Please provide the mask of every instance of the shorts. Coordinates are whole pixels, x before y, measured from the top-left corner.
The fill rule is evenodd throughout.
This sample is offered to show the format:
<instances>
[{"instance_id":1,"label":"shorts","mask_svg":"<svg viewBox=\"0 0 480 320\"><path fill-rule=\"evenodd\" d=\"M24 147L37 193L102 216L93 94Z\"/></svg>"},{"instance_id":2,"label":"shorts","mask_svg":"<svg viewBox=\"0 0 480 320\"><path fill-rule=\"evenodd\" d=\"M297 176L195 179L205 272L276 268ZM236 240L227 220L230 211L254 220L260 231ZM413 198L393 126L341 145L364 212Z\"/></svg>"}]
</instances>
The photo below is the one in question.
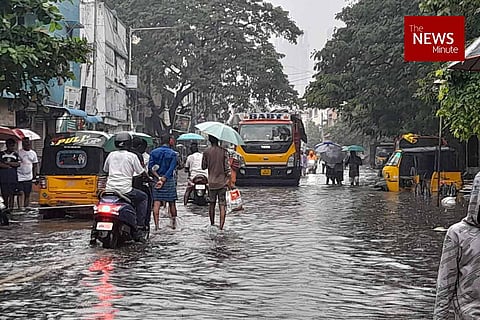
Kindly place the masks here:
<instances>
[{"instance_id":1,"label":"shorts","mask_svg":"<svg viewBox=\"0 0 480 320\"><path fill-rule=\"evenodd\" d=\"M31 180L29 181L19 181L17 185L17 190L18 192L22 192L26 194L30 194L32 191L32 186L33 184Z\"/></svg>"},{"instance_id":2,"label":"shorts","mask_svg":"<svg viewBox=\"0 0 480 320\"><path fill-rule=\"evenodd\" d=\"M209 190L209 194L210 202L212 203L216 203L218 197L218 203L221 205L226 205L226 193L227 189L226 188L223 188L219 189L211 189Z\"/></svg>"},{"instance_id":3,"label":"shorts","mask_svg":"<svg viewBox=\"0 0 480 320\"><path fill-rule=\"evenodd\" d=\"M1 193L3 197L8 197L12 196L17 188L17 183L1 183L0 185Z\"/></svg>"}]
</instances>

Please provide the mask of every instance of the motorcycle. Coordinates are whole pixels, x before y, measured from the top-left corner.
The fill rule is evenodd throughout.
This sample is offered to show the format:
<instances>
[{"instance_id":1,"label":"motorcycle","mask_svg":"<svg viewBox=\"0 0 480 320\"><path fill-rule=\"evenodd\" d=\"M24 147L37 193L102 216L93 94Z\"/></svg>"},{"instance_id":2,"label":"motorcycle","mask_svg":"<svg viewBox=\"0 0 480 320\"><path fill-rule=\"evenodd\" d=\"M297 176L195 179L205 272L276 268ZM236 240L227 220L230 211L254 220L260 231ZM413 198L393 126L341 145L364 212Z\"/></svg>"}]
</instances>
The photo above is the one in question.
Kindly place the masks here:
<instances>
[{"instance_id":1,"label":"motorcycle","mask_svg":"<svg viewBox=\"0 0 480 320\"><path fill-rule=\"evenodd\" d=\"M8 213L8 210L5 204L4 205L4 200L2 196L0 196L0 225L5 226L9 225L9 221L7 213Z\"/></svg>"},{"instance_id":2,"label":"motorcycle","mask_svg":"<svg viewBox=\"0 0 480 320\"><path fill-rule=\"evenodd\" d=\"M188 201L198 205L202 206L205 205L209 202L208 199L208 178L204 175L196 175L192 180L188 180L188 184L184 196L184 205L187 205Z\"/></svg>"},{"instance_id":3,"label":"motorcycle","mask_svg":"<svg viewBox=\"0 0 480 320\"><path fill-rule=\"evenodd\" d=\"M128 241L134 240L134 234L136 231L136 211L129 199L123 195L115 192L104 192L101 197L98 204L94 208L94 221L91 233L90 245L96 244L96 240L99 240L102 244L104 248L109 248L113 249Z\"/></svg>"},{"instance_id":4,"label":"motorcycle","mask_svg":"<svg viewBox=\"0 0 480 320\"><path fill-rule=\"evenodd\" d=\"M94 223L92 227L90 245L95 245L97 240L101 242L104 248L115 248L127 241L136 240L138 231L137 229L136 210L129 198L117 192L103 192L98 203L94 208ZM150 224L151 208L153 201L150 184L154 181L143 178L134 178L133 184L140 184L139 189L147 193L148 201L148 210L144 222L145 230L140 230L145 232L144 239L148 239L150 230ZM154 171L158 170L159 166L155 165L152 169Z\"/></svg>"}]
</instances>

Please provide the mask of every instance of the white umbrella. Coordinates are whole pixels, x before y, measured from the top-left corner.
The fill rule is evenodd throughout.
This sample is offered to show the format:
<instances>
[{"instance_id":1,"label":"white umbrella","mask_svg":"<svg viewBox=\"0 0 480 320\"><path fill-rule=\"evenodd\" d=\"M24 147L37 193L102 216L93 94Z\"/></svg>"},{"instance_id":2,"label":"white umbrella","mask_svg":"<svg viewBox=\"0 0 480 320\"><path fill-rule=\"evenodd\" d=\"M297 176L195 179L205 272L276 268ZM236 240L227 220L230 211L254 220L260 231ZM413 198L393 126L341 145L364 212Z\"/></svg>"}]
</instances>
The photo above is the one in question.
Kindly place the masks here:
<instances>
[{"instance_id":1,"label":"white umbrella","mask_svg":"<svg viewBox=\"0 0 480 320\"><path fill-rule=\"evenodd\" d=\"M224 124L217 122L205 122L195 125L199 130L215 137L220 140L225 141L231 143L235 145L243 145L245 144L243 140L236 130Z\"/></svg>"},{"instance_id":2,"label":"white umbrella","mask_svg":"<svg viewBox=\"0 0 480 320\"><path fill-rule=\"evenodd\" d=\"M21 135L22 135L30 140L41 140L41 139L40 135L39 135L33 131L28 129L24 129L16 128L12 130L14 130Z\"/></svg>"},{"instance_id":3,"label":"white umbrella","mask_svg":"<svg viewBox=\"0 0 480 320\"><path fill-rule=\"evenodd\" d=\"M456 61L449 64L448 68L455 70L476 71L480 71L480 38L477 38L465 51L465 57L464 61Z\"/></svg>"}]
</instances>

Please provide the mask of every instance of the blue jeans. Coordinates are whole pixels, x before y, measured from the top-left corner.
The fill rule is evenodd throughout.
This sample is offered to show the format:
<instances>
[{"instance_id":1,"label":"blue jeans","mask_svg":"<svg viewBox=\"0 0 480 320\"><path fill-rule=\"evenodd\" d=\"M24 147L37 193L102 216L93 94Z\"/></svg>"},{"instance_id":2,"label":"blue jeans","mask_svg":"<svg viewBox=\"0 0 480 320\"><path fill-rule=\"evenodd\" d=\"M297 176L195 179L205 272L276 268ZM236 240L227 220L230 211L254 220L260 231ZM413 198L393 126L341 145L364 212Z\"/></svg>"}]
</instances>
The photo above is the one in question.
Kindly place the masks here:
<instances>
[{"instance_id":1,"label":"blue jeans","mask_svg":"<svg viewBox=\"0 0 480 320\"><path fill-rule=\"evenodd\" d=\"M148 208L148 198L146 193L137 189L133 188L131 191L125 194L133 203L135 207L137 216L137 226L140 227L144 227L146 222L147 214L149 213Z\"/></svg>"}]
</instances>

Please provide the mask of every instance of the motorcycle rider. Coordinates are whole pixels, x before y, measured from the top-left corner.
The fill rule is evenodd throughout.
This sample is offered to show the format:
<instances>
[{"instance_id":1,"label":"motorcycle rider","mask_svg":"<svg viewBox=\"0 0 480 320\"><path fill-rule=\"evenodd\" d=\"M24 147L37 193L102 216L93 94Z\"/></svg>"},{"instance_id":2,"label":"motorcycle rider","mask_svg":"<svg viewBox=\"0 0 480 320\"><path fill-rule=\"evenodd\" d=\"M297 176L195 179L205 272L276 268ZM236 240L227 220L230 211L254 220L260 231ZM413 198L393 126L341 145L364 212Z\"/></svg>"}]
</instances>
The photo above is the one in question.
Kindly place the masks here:
<instances>
[{"instance_id":1,"label":"motorcycle rider","mask_svg":"<svg viewBox=\"0 0 480 320\"><path fill-rule=\"evenodd\" d=\"M188 182L187 187L185 193L186 200L193 190L194 187L193 178L199 175L203 175L208 178L208 170L202 170L202 163L203 155L199 152L197 143L193 142L190 147L191 154L187 158L185 164L185 172L189 174L187 178Z\"/></svg>"},{"instance_id":2,"label":"motorcycle rider","mask_svg":"<svg viewBox=\"0 0 480 320\"><path fill-rule=\"evenodd\" d=\"M146 175L145 170L137 156L130 151L132 144L132 136L127 132L121 132L115 135L114 140L115 147L120 150L111 152L105 161L104 170L108 175L106 186L106 192L116 192L125 196L131 200L136 210L137 220L137 229L134 235L134 240L144 242L145 240L144 236L146 216L148 209L148 201L147 196L144 192L132 187L133 177L140 175Z\"/></svg>"},{"instance_id":3,"label":"motorcycle rider","mask_svg":"<svg viewBox=\"0 0 480 320\"><path fill-rule=\"evenodd\" d=\"M190 147L191 154L187 157L185 165L185 170L189 175L187 179L192 180L195 176L200 175L208 176L208 172L207 170L203 170L201 166L203 155L199 152L197 143L193 142Z\"/></svg>"}]
</instances>

